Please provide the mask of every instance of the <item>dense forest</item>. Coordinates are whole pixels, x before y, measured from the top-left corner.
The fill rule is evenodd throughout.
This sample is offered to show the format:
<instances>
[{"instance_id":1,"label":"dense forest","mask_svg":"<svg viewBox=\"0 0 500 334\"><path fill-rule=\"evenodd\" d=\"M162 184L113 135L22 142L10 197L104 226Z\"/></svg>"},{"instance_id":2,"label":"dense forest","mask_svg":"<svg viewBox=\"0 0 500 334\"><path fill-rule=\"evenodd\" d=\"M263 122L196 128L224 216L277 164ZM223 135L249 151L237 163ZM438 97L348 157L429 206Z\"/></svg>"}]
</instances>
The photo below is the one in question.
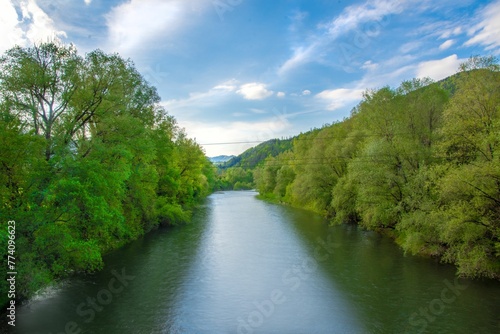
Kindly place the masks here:
<instances>
[{"instance_id":1,"label":"dense forest","mask_svg":"<svg viewBox=\"0 0 500 334\"><path fill-rule=\"evenodd\" d=\"M232 158L226 162L220 165L220 169L225 169L233 167L239 167L247 169L251 169L261 164L266 158L270 156L274 157L285 151L290 150L293 146L293 139L273 139L264 142L258 145L247 150L238 156Z\"/></svg>"},{"instance_id":2,"label":"dense forest","mask_svg":"<svg viewBox=\"0 0 500 334\"><path fill-rule=\"evenodd\" d=\"M500 69L494 57L474 57L462 65L459 73L442 82L434 83L427 79L416 79L404 82L396 90L388 87L365 92L363 100L352 112L350 117L338 123L300 135L293 140L293 148L274 157L268 157L263 165L254 170L255 185L263 197L321 213L330 218L333 224L355 223L367 229L383 232L394 238L406 252L436 257L445 262L456 265L460 276L500 278Z\"/></svg>"},{"instance_id":3,"label":"dense forest","mask_svg":"<svg viewBox=\"0 0 500 334\"><path fill-rule=\"evenodd\" d=\"M51 282L77 272L91 272L103 268L102 255L134 239L159 226L176 224L190 220L190 211L196 203L210 192L215 183L215 170L200 147L177 126L175 120L159 105L160 99L155 88L148 84L131 63L115 54L106 54L98 50L81 56L73 46L47 43L27 48L16 47L6 52L0 59L0 178L1 218L0 244L8 245L7 221L16 221L15 250L17 277L17 299L26 298ZM1 283L1 305L6 302L6 280ZM2 268L7 268L7 256L4 251Z\"/></svg>"},{"instance_id":4,"label":"dense forest","mask_svg":"<svg viewBox=\"0 0 500 334\"><path fill-rule=\"evenodd\" d=\"M274 157L293 148L293 139L273 139L262 143L245 151L241 154L223 163L217 165L218 169L216 188L220 190L249 190L255 188L253 170L257 167L263 165L266 158L270 157Z\"/></svg>"}]
</instances>

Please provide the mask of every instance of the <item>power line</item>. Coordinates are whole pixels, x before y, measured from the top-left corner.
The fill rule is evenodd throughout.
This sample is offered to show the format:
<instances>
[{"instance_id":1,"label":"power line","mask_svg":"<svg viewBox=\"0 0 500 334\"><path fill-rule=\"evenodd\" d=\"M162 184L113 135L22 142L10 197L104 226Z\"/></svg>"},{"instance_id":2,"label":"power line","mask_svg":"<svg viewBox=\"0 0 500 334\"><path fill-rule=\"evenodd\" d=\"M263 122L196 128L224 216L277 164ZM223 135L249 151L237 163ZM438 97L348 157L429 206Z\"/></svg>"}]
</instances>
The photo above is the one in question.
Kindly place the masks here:
<instances>
[{"instance_id":1,"label":"power line","mask_svg":"<svg viewBox=\"0 0 500 334\"><path fill-rule=\"evenodd\" d=\"M203 146L220 145L225 145L242 144L246 144L263 143L267 141L242 141L240 142L228 142L214 143L198 144ZM270 141L269 139L268 141Z\"/></svg>"},{"instance_id":2,"label":"power line","mask_svg":"<svg viewBox=\"0 0 500 334\"><path fill-rule=\"evenodd\" d=\"M270 161L264 161L260 164L253 164L250 162L244 162L242 165L239 161L232 166L225 168L243 168L268 167L295 166L327 165L338 164L365 163L372 163L377 164L390 163L411 164L415 163L420 164L425 163L425 164L448 160L451 156L441 155L434 155L418 154L414 155L402 154L397 155L391 154L362 154L358 156L348 157L336 156L338 157L320 157L300 158L282 159L275 157L270 157L276 160Z\"/></svg>"},{"instance_id":3,"label":"power line","mask_svg":"<svg viewBox=\"0 0 500 334\"><path fill-rule=\"evenodd\" d=\"M249 169L257 167L271 167L294 166L330 166L334 163L348 164L357 163L373 163L377 164L384 163L386 164L395 162L395 159L376 159L378 160L370 159L366 159L352 158L354 159L332 160L325 162L303 162L295 163L291 160L285 163L267 163L254 165L250 164L239 165L237 164L227 168L238 168ZM436 157L430 157L426 163L439 161L448 159L448 157L444 158ZM405 160L401 162L405 165L409 161ZM414 162L422 163L422 159Z\"/></svg>"},{"instance_id":4,"label":"power line","mask_svg":"<svg viewBox=\"0 0 500 334\"><path fill-rule=\"evenodd\" d=\"M227 142L210 143L198 144L204 146L226 145L243 144L252 144L269 142L274 141L293 141L297 140L298 141L305 140L312 141L316 140L339 139L361 138L368 137L382 137L407 136L405 137L412 136L420 136L426 134L416 134L412 132L402 132L398 133L374 134L362 134L343 136L326 136L322 137L318 136L313 138L300 138L299 136L286 139L281 139L277 138L273 139L258 141L249 141Z\"/></svg>"}]
</instances>

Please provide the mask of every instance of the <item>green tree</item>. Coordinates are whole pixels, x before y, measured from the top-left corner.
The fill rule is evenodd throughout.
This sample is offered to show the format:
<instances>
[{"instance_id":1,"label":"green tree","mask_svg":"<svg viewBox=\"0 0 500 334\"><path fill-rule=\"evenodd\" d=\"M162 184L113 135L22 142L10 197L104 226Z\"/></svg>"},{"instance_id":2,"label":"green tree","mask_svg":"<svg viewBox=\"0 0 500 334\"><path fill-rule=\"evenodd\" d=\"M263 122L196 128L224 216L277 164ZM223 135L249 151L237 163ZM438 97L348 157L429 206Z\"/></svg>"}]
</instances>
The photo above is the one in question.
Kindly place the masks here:
<instances>
[{"instance_id":1,"label":"green tree","mask_svg":"<svg viewBox=\"0 0 500 334\"><path fill-rule=\"evenodd\" d=\"M17 244L19 255L19 295L26 297L52 280L66 276L76 271L91 272L103 268L103 254L161 225L188 221L192 207L210 191L215 182L214 171L198 144L188 138L159 104L160 100L155 88L147 83L129 60L97 50L81 58L73 46L47 43L27 48L15 47L0 58L0 137L7 146L0 153L0 195L2 199L1 221L17 220ZM2 231L0 241L7 237Z\"/></svg>"},{"instance_id":2,"label":"green tree","mask_svg":"<svg viewBox=\"0 0 500 334\"><path fill-rule=\"evenodd\" d=\"M441 228L441 239L448 246L443 256L445 260L458 265L459 273L470 276L478 276L500 277L500 163L499 159L500 141L500 69L494 58L473 57L461 66L463 72L457 85L457 91L444 114L445 123L442 129L443 139L440 148L450 163L448 171L439 184L441 193L441 210L447 218Z\"/></svg>"}]
</instances>

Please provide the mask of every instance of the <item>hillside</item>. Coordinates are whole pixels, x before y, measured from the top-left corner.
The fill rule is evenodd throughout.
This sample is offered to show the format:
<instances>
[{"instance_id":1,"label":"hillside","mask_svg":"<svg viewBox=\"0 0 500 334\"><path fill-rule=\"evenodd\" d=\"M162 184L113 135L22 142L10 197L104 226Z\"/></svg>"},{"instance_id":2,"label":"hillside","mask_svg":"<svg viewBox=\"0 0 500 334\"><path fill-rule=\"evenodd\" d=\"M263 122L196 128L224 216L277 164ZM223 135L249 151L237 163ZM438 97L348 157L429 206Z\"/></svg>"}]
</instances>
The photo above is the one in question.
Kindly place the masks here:
<instances>
[{"instance_id":1,"label":"hillside","mask_svg":"<svg viewBox=\"0 0 500 334\"><path fill-rule=\"evenodd\" d=\"M234 167L241 167L246 169L255 167L261 164L267 157L271 156L273 157L278 155L291 149L293 145L292 139L273 139L268 141L267 141L260 144L247 150L241 154L231 159L225 163L220 166L223 169Z\"/></svg>"},{"instance_id":2,"label":"hillside","mask_svg":"<svg viewBox=\"0 0 500 334\"><path fill-rule=\"evenodd\" d=\"M329 217L333 224L354 223L364 228L382 232L393 237L405 252L440 258L444 262L456 265L458 274L462 276L500 278L500 191L498 184L500 177L500 76L499 66L491 62L491 58L477 59L473 58L463 65L460 73L437 83L419 79L404 82L396 89L386 87L367 93L362 101L344 121L299 136L294 139L292 149L267 159L254 170L254 182L261 195L279 202L311 210Z\"/></svg>"}]
</instances>

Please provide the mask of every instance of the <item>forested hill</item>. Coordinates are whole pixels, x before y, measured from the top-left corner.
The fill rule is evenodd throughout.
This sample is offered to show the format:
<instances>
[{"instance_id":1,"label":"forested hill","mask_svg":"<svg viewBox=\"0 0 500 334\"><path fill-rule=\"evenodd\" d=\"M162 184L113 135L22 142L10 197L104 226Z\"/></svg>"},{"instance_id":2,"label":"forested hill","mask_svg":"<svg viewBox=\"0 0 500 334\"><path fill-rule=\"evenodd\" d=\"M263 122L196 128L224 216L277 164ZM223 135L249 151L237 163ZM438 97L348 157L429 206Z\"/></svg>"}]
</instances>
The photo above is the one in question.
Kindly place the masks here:
<instances>
[{"instance_id":1,"label":"forested hill","mask_svg":"<svg viewBox=\"0 0 500 334\"><path fill-rule=\"evenodd\" d=\"M333 223L356 223L367 229L382 231L392 236L406 252L434 256L457 266L459 276L500 278L500 68L493 57L474 57L462 65L460 74L438 83L417 79L404 82L396 90L388 87L366 92L362 101L352 112L351 116L343 121L316 131L300 135L294 139L292 150L267 158L264 164L255 169L253 174L256 186L263 196L282 202L316 211L330 218Z\"/></svg>"},{"instance_id":2,"label":"forested hill","mask_svg":"<svg viewBox=\"0 0 500 334\"><path fill-rule=\"evenodd\" d=\"M270 156L274 157L281 153L285 152L291 149L293 145L293 139L273 139L268 141L267 141L260 144L247 150L241 154L231 159L223 164L221 164L220 168L224 169L232 167L253 168L261 164L266 158Z\"/></svg>"},{"instance_id":3,"label":"forested hill","mask_svg":"<svg viewBox=\"0 0 500 334\"><path fill-rule=\"evenodd\" d=\"M94 51L82 58L74 47L47 43L35 47L10 49L0 59L0 174L1 222L0 243L7 248L9 237L6 225L8 221L15 222L15 251L10 254L16 258L17 283L17 298L28 297L46 284L75 272L93 272L103 267L102 255L138 237L162 224L169 225L189 220L191 207L211 191L215 180L213 167L198 144L189 139L159 104L160 100L155 88L148 84L129 61L124 60L117 55ZM1 305L7 299L6 280L0 283ZM7 268L7 254L2 257L2 268Z\"/></svg>"}]
</instances>

